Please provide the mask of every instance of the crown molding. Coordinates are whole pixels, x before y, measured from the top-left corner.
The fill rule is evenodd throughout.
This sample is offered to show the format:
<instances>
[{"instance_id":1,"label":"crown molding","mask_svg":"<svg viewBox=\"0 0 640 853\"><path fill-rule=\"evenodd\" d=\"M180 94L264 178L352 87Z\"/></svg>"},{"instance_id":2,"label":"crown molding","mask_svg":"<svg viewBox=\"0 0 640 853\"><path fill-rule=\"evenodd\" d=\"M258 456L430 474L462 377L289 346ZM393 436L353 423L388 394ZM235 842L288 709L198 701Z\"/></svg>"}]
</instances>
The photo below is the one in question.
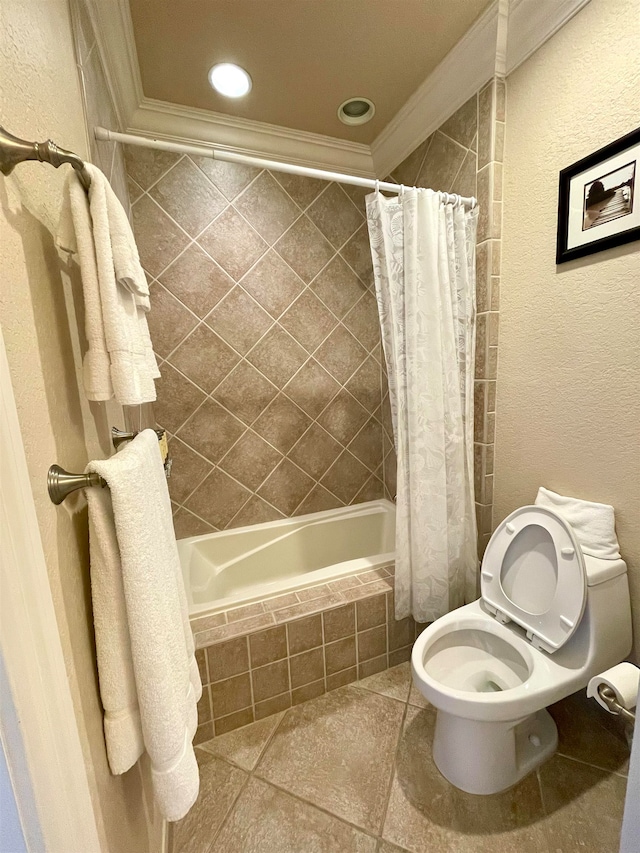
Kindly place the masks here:
<instances>
[{"instance_id":1,"label":"crown molding","mask_svg":"<svg viewBox=\"0 0 640 853\"><path fill-rule=\"evenodd\" d=\"M489 80L494 75L498 16L498 2L491 5L452 49L409 99L373 142L371 148L375 169L378 175L386 175L401 162L420 144Z\"/></svg>"},{"instance_id":2,"label":"crown molding","mask_svg":"<svg viewBox=\"0 0 640 853\"><path fill-rule=\"evenodd\" d=\"M274 160L284 161L321 169L342 170L365 177L374 177L370 146L331 137L240 118L201 109L186 107L144 97L128 0L113 0L107 3L91 0L96 26L96 37L124 131L181 142L214 144L222 148Z\"/></svg>"},{"instance_id":3,"label":"crown molding","mask_svg":"<svg viewBox=\"0 0 640 853\"><path fill-rule=\"evenodd\" d=\"M335 138L146 98L143 92L128 0L87 0L92 6L98 44L122 127L125 131L190 144L204 143L245 154L322 169L338 170L365 177L384 177L496 74L510 74L591 0L499 0L495 0L408 100L370 146Z\"/></svg>"},{"instance_id":4,"label":"crown molding","mask_svg":"<svg viewBox=\"0 0 640 853\"><path fill-rule=\"evenodd\" d=\"M157 137L190 144L207 143L226 150L320 169L345 170L352 174L374 178L373 163L369 146L340 139L231 116L202 109L184 107L155 99L143 98L139 106L130 118L128 132Z\"/></svg>"},{"instance_id":5,"label":"crown molding","mask_svg":"<svg viewBox=\"0 0 640 853\"><path fill-rule=\"evenodd\" d=\"M371 148L376 174L380 176L388 174L495 74L502 75L511 73L580 11L591 0L510 0L496 0L476 22L416 91L374 141Z\"/></svg>"},{"instance_id":6,"label":"crown molding","mask_svg":"<svg viewBox=\"0 0 640 853\"><path fill-rule=\"evenodd\" d=\"M548 40L584 7L588 4L591 0L512 0L509 15L509 27L506 57L506 73L510 74Z\"/></svg>"}]
</instances>

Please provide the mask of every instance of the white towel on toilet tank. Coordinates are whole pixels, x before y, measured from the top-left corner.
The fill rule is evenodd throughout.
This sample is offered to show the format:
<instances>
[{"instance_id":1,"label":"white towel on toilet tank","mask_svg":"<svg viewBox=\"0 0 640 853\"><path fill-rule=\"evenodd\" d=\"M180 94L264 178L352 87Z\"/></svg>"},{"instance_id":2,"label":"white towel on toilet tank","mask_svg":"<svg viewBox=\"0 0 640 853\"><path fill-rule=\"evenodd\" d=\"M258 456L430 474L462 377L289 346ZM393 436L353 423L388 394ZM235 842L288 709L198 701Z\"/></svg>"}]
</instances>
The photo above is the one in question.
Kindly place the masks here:
<instances>
[{"instance_id":1,"label":"white towel on toilet tank","mask_svg":"<svg viewBox=\"0 0 640 853\"><path fill-rule=\"evenodd\" d=\"M621 558L615 527L615 518L613 506L560 495L540 486L535 502L536 505L554 510L570 524L585 554L602 559L612 560Z\"/></svg>"},{"instance_id":2,"label":"white towel on toilet tank","mask_svg":"<svg viewBox=\"0 0 640 853\"><path fill-rule=\"evenodd\" d=\"M104 174L92 164L86 164L92 182L87 195L74 171L70 172L66 180L56 242L64 250L78 255L81 272L85 305L85 333L89 346L84 361L84 385L88 399L102 401L114 397L123 405L135 405L156 400L154 379L160 375L149 335L146 314L150 307L148 286L127 216Z\"/></svg>"},{"instance_id":3,"label":"white towel on toilet tank","mask_svg":"<svg viewBox=\"0 0 640 853\"><path fill-rule=\"evenodd\" d=\"M199 791L199 774L192 744L197 725L197 704L202 692L174 532L165 474L156 433L145 429L111 459L90 462L86 470L100 474L109 484L110 492L94 487L86 490L89 507L91 578L100 689L104 710L104 727L110 768L115 775L128 770L145 750L150 756L154 792L161 811L168 820L179 820L191 808Z\"/></svg>"}]
</instances>

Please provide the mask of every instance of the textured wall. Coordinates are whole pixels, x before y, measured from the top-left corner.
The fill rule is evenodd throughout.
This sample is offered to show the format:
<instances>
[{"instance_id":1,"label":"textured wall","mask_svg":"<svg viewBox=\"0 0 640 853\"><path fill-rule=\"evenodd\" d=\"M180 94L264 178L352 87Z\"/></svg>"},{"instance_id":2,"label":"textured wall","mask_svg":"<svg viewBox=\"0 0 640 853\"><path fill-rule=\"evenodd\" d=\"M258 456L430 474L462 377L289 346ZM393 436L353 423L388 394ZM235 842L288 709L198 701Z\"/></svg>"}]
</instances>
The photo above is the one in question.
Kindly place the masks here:
<instances>
[{"instance_id":1,"label":"textured wall","mask_svg":"<svg viewBox=\"0 0 640 853\"><path fill-rule=\"evenodd\" d=\"M24 163L8 178L0 178L2 213L0 217L0 271L2 279L0 315L51 588L103 851L113 852L158 850L157 842L148 838L144 798L137 769L121 777L112 777L107 764L102 727L102 711L97 684L89 584L86 513L77 500L55 509L46 493L46 469L55 461L72 470L83 470L89 455L105 455L109 453L108 418L103 407L90 408L78 390L76 366L82 344L75 317L67 315L68 306L79 310L81 302L73 299L81 287L76 268L61 264L53 242L66 167L56 170L38 163ZM87 139L67 2L63 0L6 0L2 4L2 38L0 44L3 125L17 135L40 140L48 137L86 157Z\"/></svg>"},{"instance_id":2,"label":"textured wall","mask_svg":"<svg viewBox=\"0 0 640 853\"><path fill-rule=\"evenodd\" d=\"M494 524L519 505L533 502L539 484L562 493L614 505L622 553L628 563L633 598L637 660L640 631L640 350L638 345L640 248L639 242L555 267L558 171L640 125L640 68L634 46L640 44L640 12L637 0L594 0L509 78L509 115L506 144L499 380L498 386Z\"/></svg>"},{"instance_id":3,"label":"textured wall","mask_svg":"<svg viewBox=\"0 0 640 853\"><path fill-rule=\"evenodd\" d=\"M150 331L162 366L155 416L170 433L174 464L170 483L178 537L259 522L383 497L380 338L362 193L314 180L130 146L126 152L134 226L143 264L153 281Z\"/></svg>"},{"instance_id":4,"label":"textured wall","mask_svg":"<svg viewBox=\"0 0 640 853\"><path fill-rule=\"evenodd\" d=\"M400 183L477 197L480 205L477 239L477 321L474 396L474 464L476 511L479 536L478 547L481 555L489 538L493 495L493 470L500 274L500 245L502 173L506 90L503 80L493 79L461 107L402 163L392 173L391 177ZM395 457L390 426L386 422L384 436L385 467L384 474L385 488L392 493L395 489Z\"/></svg>"}]
</instances>

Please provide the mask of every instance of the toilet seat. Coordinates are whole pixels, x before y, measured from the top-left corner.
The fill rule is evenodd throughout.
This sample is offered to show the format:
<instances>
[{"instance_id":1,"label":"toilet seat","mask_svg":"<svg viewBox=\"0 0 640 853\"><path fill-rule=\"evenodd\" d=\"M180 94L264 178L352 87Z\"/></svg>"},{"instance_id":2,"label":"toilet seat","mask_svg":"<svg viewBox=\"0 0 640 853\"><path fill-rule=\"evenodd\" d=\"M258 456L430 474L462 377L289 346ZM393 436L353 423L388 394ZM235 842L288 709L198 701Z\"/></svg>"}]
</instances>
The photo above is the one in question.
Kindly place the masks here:
<instances>
[{"instance_id":1,"label":"toilet seat","mask_svg":"<svg viewBox=\"0 0 640 853\"><path fill-rule=\"evenodd\" d=\"M525 506L514 511L496 529L487 546L481 568L481 596L488 609L503 623L512 620L524 628L533 646L551 653L562 647L576 631L584 611L587 593L587 580L584 557L571 526L556 511L536 506Z\"/></svg>"}]
</instances>

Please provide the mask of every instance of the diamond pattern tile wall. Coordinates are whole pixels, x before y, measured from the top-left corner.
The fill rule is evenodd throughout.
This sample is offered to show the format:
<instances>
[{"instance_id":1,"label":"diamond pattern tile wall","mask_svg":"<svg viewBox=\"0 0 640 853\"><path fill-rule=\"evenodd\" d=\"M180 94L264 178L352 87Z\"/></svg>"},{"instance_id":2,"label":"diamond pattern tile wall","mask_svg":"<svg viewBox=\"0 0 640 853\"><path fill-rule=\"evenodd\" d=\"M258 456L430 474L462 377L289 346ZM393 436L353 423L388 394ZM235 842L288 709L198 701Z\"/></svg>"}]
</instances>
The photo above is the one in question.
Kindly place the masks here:
<instances>
[{"instance_id":1,"label":"diamond pattern tile wall","mask_svg":"<svg viewBox=\"0 0 640 853\"><path fill-rule=\"evenodd\" d=\"M381 349L362 193L333 184L195 157L180 157L132 147L124 153L129 177L137 189L131 212L144 266L152 281L151 331L161 365L156 418L168 430L175 463L170 485L178 538L382 497L384 456L389 454L389 439L382 422L386 380L380 361Z\"/></svg>"}]
</instances>

